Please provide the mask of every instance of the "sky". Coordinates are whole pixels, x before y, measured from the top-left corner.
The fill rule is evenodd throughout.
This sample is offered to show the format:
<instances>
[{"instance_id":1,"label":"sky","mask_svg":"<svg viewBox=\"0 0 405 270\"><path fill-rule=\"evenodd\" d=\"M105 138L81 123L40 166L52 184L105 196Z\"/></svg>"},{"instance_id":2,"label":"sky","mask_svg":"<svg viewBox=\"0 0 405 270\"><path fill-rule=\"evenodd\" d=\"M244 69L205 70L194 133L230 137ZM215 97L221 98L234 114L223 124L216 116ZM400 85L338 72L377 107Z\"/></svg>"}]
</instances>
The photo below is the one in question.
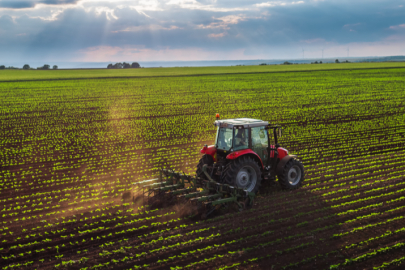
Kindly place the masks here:
<instances>
[{"instance_id":1,"label":"sky","mask_svg":"<svg viewBox=\"0 0 405 270\"><path fill-rule=\"evenodd\" d=\"M405 55L405 0L280 0L274 1L258 0L111 0L0 0L0 62L44 61L100 62L232 60L267 59L294 59L332 57L347 57Z\"/></svg>"}]
</instances>

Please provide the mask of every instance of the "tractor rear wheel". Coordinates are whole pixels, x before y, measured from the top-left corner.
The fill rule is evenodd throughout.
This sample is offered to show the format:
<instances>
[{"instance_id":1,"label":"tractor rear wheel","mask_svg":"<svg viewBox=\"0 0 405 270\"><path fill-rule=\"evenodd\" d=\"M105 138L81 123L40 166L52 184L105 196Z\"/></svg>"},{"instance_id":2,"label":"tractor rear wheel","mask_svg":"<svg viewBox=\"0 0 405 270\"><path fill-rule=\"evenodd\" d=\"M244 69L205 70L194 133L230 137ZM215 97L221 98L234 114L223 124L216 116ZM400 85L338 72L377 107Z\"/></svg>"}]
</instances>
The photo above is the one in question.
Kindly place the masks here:
<instances>
[{"instance_id":1,"label":"tractor rear wheel","mask_svg":"<svg viewBox=\"0 0 405 270\"><path fill-rule=\"evenodd\" d=\"M205 164L209 165L207 166L211 166L214 164L214 160L212 156L207 154L204 154L200 160L197 166L196 174L198 178L199 177L203 179L208 180L202 169Z\"/></svg>"},{"instance_id":2,"label":"tractor rear wheel","mask_svg":"<svg viewBox=\"0 0 405 270\"><path fill-rule=\"evenodd\" d=\"M300 161L293 158L291 158L286 164L283 169L281 173L278 176L279 182L282 188L284 189L291 190L296 189L300 187L304 179L304 168L301 162Z\"/></svg>"},{"instance_id":3,"label":"tractor rear wheel","mask_svg":"<svg viewBox=\"0 0 405 270\"><path fill-rule=\"evenodd\" d=\"M236 187L242 188L250 192L257 192L261 184L262 177L260 168L256 161L249 157L243 156L239 158L228 163L225 170L226 172L223 178L223 182Z\"/></svg>"}]
</instances>

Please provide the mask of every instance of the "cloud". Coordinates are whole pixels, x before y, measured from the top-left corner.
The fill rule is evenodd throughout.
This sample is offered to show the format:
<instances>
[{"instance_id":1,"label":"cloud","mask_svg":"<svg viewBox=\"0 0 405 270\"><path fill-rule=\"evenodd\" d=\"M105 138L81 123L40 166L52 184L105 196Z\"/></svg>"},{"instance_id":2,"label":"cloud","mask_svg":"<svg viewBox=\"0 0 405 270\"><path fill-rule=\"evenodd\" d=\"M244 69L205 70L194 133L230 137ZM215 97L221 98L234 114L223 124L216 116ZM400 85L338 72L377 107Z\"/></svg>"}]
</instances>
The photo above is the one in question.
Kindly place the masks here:
<instances>
[{"instance_id":1,"label":"cloud","mask_svg":"<svg viewBox=\"0 0 405 270\"><path fill-rule=\"evenodd\" d=\"M222 17L217 18L213 18L215 21L207 25L201 24L196 26L196 28L203 29L215 29L219 28L224 29L229 29L229 25L236 24L237 24L241 21L246 21L248 16L241 14L238 15L230 15Z\"/></svg>"},{"instance_id":2,"label":"cloud","mask_svg":"<svg viewBox=\"0 0 405 270\"><path fill-rule=\"evenodd\" d=\"M0 0L0 8L11 9L21 9L34 8L38 5L54 5L52 6L63 5L76 4L81 0L27 0L23 1L17 0Z\"/></svg>"},{"instance_id":3,"label":"cloud","mask_svg":"<svg viewBox=\"0 0 405 270\"><path fill-rule=\"evenodd\" d=\"M107 20L114 20L112 19L118 20L118 18L115 14L115 9L114 9L107 7L102 6L98 7L95 7L94 10L95 14L99 15L104 14L106 15Z\"/></svg>"},{"instance_id":4,"label":"cloud","mask_svg":"<svg viewBox=\"0 0 405 270\"><path fill-rule=\"evenodd\" d=\"M246 11L250 9L252 8L240 7L231 7L233 8L220 7L213 4L217 1L208 1L212 3L212 4L203 4L199 2L196 0L169 0L166 4L166 5L170 5L177 6L183 9L194 10L201 10L215 12L225 12L242 11Z\"/></svg>"},{"instance_id":5,"label":"cloud","mask_svg":"<svg viewBox=\"0 0 405 270\"><path fill-rule=\"evenodd\" d=\"M217 34L211 33L213 34L209 34L208 37L213 38L220 38L225 36L227 34L225 33L221 33Z\"/></svg>"},{"instance_id":6,"label":"cloud","mask_svg":"<svg viewBox=\"0 0 405 270\"><path fill-rule=\"evenodd\" d=\"M57 11L52 11L50 15L48 16L30 16L31 19L39 19L45 21L55 21L57 20L59 15L63 13L63 10L55 10Z\"/></svg>"},{"instance_id":7,"label":"cloud","mask_svg":"<svg viewBox=\"0 0 405 270\"><path fill-rule=\"evenodd\" d=\"M0 16L0 29L9 29L14 26L14 22L12 17L8 15L2 15L4 16Z\"/></svg>"},{"instance_id":8,"label":"cloud","mask_svg":"<svg viewBox=\"0 0 405 270\"><path fill-rule=\"evenodd\" d=\"M303 4L306 2L302 1L270 1L269 2L265 2L257 4L255 5L258 7L268 7L285 6L290 5Z\"/></svg>"},{"instance_id":9,"label":"cloud","mask_svg":"<svg viewBox=\"0 0 405 270\"><path fill-rule=\"evenodd\" d=\"M399 24L401 25L390 26L389 29L396 30L405 29L405 24Z\"/></svg>"},{"instance_id":10,"label":"cloud","mask_svg":"<svg viewBox=\"0 0 405 270\"><path fill-rule=\"evenodd\" d=\"M131 26L121 30L116 30L111 32L113 33L126 32L131 32L150 31L164 30L171 31L169 30L183 29L177 26L173 25L166 27L159 25L142 25L140 26Z\"/></svg>"},{"instance_id":11,"label":"cloud","mask_svg":"<svg viewBox=\"0 0 405 270\"><path fill-rule=\"evenodd\" d=\"M128 6L131 9L137 10L138 12L143 11L164 11L164 9L162 9L161 4L159 1L155 0L141 0L135 5L132 4Z\"/></svg>"}]
</instances>

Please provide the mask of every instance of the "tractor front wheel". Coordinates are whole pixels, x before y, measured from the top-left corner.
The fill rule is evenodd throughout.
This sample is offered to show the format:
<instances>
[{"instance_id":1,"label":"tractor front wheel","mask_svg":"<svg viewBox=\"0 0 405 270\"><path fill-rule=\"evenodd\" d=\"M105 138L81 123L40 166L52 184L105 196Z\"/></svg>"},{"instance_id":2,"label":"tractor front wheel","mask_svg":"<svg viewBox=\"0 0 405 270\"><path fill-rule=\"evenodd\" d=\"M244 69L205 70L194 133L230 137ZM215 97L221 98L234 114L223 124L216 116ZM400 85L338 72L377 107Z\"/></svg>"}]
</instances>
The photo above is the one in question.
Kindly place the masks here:
<instances>
[{"instance_id":1,"label":"tractor front wheel","mask_svg":"<svg viewBox=\"0 0 405 270\"><path fill-rule=\"evenodd\" d=\"M296 189L300 187L304 179L304 168L301 162L300 161L293 158L291 158L286 164L283 169L281 173L278 176L279 182L282 188L284 189L291 190Z\"/></svg>"},{"instance_id":2,"label":"tractor front wheel","mask_svg":"<svg viewBox=\"0 0 405 270\"><path fill-rule=\"evenodd\" d=\"M203 167L206 163L208 166L212 166L214 164L214 160L212 156L207 154L204 154L200 160L197 166L197 170L196 171L197 177L199 177L202 179L208 180L206 176L202 170Z\"/></svg>"},{"instance_id":3,"label":"tractor front wheel","mask_svg":"<svg viewBox=\"0 0 405 270\"><path fill-rule=\"evenodd\" d=\"M225 170L226 172L223 179L223 182L228 184L234 186L245 189L249 192L257 192L261 184L262 177L260 168L256 161L249 157L243 157L243 156L239 158L228 163Z\"/></svg>"}]
</instances>

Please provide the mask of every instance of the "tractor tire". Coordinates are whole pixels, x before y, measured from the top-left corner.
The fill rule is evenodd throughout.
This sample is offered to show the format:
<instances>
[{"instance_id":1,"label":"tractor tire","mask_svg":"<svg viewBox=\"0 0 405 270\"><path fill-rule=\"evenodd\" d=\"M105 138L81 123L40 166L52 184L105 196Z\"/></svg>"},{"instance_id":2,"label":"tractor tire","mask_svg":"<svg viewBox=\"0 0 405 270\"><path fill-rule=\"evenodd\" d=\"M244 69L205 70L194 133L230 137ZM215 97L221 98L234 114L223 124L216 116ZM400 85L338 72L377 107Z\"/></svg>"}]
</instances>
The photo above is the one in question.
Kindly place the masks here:
<instances>
[{"instance_id":1,"label":"tractor tire","mask_svg":"<svg viewBox=\"0 0 405 270\"><path fill-rule=\"evenodd\" d=\"M222 182L233 186L245 189L250 192L257 193L260 187L262 178L261 170L257 162L250 157L244 156L230 162L226 165L225 172L226 172L223 177Z\"/></svg>"},{"instance_id":2,"label":"tractor tire","mask_svg":"<svg viewBox=\"0 0 405 270\"><path fill-rule=\"evenodd\" d=\"M207 154L204 154L200 160L197 166L196 175L202 179L208 180L206 176L202 170L203 167L206 163L208 166L212 166L214 164L214 160L212 156Z\"/></svg>"},{"instance_id":3,"label":"tractor tire","mask_svg":"<svg viewBox=\"0 0 405 270\"><path fill-rule=\"evenodd\" d=\"M301 185L304 179L304 168L301 162L300 161L293 158L291 158L286 164L283 169L281 173L278 176L278 181L283 189L289 190L293 190L299 188Z\"/></svg>"}]
</instances>

